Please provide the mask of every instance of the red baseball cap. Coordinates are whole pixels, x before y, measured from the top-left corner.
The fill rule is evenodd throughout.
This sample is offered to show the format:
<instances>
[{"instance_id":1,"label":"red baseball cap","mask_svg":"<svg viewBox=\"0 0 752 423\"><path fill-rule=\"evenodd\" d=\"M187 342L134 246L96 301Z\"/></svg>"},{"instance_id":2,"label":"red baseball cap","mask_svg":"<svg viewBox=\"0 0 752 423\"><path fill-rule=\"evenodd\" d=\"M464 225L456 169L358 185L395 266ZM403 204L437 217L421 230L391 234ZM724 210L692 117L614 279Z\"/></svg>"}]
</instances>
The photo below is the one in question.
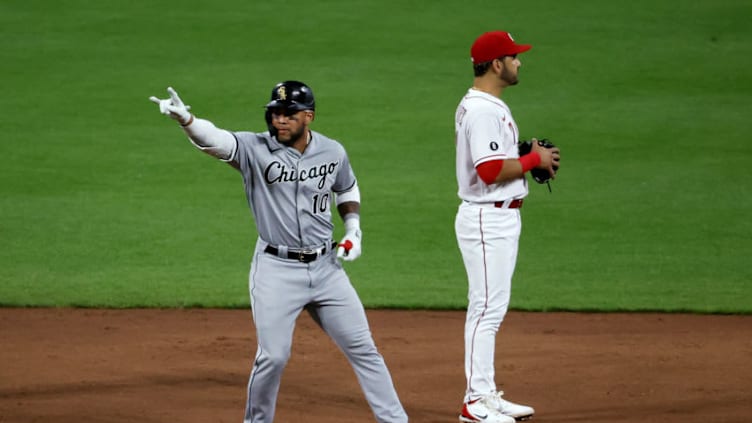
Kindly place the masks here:
<instances>
[{"instance_id":1,"label":"red baseball cap","mask_svg":"<svg viewBox=\"0 0 752 423\"><path fill-rule=\"evenodd\" d=\"M515 55L529 50L533 47L528 44L516 44L512 37L508 32L500 31L490 31L482 34L476 39L471 48L471 59L474 64L488 62L503 56Z\"/></svg>"}]
</instances>

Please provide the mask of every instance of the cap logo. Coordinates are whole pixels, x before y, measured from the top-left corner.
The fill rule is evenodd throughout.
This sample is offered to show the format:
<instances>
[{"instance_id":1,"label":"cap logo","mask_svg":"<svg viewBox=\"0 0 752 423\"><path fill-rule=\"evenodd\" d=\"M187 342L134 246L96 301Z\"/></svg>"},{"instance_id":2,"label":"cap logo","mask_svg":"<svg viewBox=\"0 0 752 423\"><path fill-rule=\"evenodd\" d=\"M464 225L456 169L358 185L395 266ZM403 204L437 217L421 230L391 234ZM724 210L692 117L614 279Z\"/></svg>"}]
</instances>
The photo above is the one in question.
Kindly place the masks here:
<instances>
[{"instance_id":1,"label":"cap logo","mask_svg":"<svg viewBox=\"0 0 752 423\"><path fill-rule=\"evenodd\" d=\"M286 88L285 86L278 87L277 94L280 100L285 100L287 99Z\"/></svg>"}]
</instances>

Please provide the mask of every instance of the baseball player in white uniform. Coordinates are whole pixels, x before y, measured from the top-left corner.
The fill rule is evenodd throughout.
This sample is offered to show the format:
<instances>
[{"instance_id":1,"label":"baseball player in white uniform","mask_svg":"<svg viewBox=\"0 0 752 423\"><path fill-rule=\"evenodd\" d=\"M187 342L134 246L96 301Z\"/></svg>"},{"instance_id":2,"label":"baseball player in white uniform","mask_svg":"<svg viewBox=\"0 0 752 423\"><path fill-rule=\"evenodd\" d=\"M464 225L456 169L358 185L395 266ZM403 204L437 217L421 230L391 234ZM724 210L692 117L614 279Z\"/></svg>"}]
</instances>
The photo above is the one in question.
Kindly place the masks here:
<instances>
[{"instance_id":1,"label":"baseball player in white uniform","mask_svg":"<svg viewBox=\"0 0 752 423\"><path fill-rule=\"evenodd\" d=\"M193 144L201 150L229 164L241 173L248 202L258 230L258 237L250 268L249 287L252 312L258 341L256 354L248 385L244 423L273 423L282 372L290 356L293 331L297 317L304 308L343 352L352 366L377 422L384 423L406 423L408 418L400 402L387 367L373 340L362 304L338 258L349 261L360 257L362 235L359 221L360 197L357 181L344 148L340 143L308 128L315 116L315 101L310 87L298 81L284 81L274 87L266 111L267 131L259 133L230 131L218 128L211 122L194 116L171 87L167 99L149 98L160 106L160 112L178 121ZM338 246L333 240L332 208L335 204L344 222L345 234ZM216 251L207 254L222 254Z\"/></svg>"},{"instance_id":2,"label":"baseball player in white uniform","mask_svg":"<svg viewBox=\"0 0 752 423\"><path fill-rule=\"evenodd\" d=\"M516 44L508 32L494 31L482 34L471 46L471 56L475 77L473 86L462 99L456 111L456 172L461 202L455 219L455 231L468 279L468 305L465 327L465 370L467 385L459 422L510 423L532 417L534 411L532 407L516 404L503 398L495 383L495 337L506 314L510 300L511 282L515 267L521 228L520 208L528 191L525 173L536 167L546 169L554 176L553 164L559 161L559 149L545 149L534 142L532 152L520 158L518 153L519 131L507 104L500 99L503 89L517 83L521 62L517 55L531 49L530 45Z\"/></svg>"}]
</instances>

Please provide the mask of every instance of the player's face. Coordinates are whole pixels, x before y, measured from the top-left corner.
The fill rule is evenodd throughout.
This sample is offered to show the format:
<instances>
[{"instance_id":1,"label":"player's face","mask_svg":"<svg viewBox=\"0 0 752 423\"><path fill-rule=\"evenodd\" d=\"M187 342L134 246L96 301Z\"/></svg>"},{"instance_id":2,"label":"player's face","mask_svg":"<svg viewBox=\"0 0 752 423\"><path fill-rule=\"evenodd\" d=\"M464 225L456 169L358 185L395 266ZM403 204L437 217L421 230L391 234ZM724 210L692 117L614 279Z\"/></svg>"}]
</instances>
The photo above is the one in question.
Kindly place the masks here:
<instances>
[{"instance_id":1,"label":"player's face","mask_svg":"<svg viewBox=\"0 0 752 423\"><path fill-rule=\"evenodd\" d=\"M272 120L272 124L277 131L277 140L285 144L292 144L306 136L307 129L313 117L313 112L308 110L302 111L291 111L284 109L274 109L271 114Z\"/></svg>"},{"instance_id":2,"label":"player's face","mask_svg":"<svg viewBox=\"0 0 752 423\"><path fill-rule=\"evenodd\" d=\"M519 82L518 78L519 72L519 67L521 66L521 62L517 55L507 56L500 60L503 66L501 71L500 78L506 86L515 85Z\"/></svg>"}]
</instances>

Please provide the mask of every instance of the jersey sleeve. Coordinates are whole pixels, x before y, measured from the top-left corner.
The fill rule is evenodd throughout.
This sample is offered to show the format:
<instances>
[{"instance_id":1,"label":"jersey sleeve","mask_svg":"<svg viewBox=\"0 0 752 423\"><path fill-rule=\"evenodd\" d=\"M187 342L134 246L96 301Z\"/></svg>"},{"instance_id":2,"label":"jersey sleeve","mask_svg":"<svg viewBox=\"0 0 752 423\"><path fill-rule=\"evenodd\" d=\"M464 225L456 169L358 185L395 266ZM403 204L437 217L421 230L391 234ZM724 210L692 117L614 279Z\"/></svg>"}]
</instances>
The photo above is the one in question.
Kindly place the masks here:
<instances>
[{"instance_id":1,"label":"jersey sleeve","mask_svg":"<svg viewBox=\"0 0 752 423\"><path fill-rule=\"evenodd\" d=\"M262 141L259 140L258 134L250 132L241 131L239 132L232 132L232 134L235 138L237 146L234 153L227 162L229 164L240 172L247 181L250 182L253 174L252 168L253 156L253 148Z\"/></svg>"},{"instance_id":2,"label":"jersey sleeve","mask_svg":"<svg viewBox=\"0 0 752 423\"><path fill-rule=\"evenodd\" d=\"M490 112L481 112L469 117L468 125L467 125L470 154L473 166L476 167L482 163L493 160L503 160L509 158L506 153L508 141L502 124L503 118L500 118L498 114Z\"/></svg>"},{"instance_id":3,"label":"jersey sleeve","mask_svg":"<svg viewBox=\"0 0 752 423\"><path fill-rule=\"evenodd\" d=\"M342 155L334 183L332 186L332 192L339 193L347 192L355 186L357 181L347 154L343 148Z\"/></svg>"}]
</instances>

